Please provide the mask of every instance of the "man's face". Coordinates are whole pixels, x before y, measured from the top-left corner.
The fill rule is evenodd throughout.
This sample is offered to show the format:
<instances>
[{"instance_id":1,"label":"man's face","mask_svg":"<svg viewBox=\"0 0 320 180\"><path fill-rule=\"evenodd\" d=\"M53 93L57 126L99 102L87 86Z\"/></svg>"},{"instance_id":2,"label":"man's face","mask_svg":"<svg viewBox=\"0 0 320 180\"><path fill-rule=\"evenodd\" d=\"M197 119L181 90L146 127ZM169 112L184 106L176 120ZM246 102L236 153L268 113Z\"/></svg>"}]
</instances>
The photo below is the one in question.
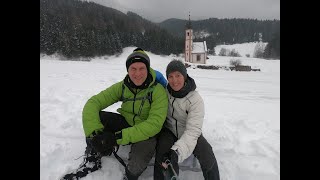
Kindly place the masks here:
<instances>
[{"instance_id":1,"label":"man's face","mask_svg":"<svg viewBox=\"0 0 320 180\"><path fill-rule=\"evenodd\" d=\"M128 73L131 80L136 86L138 86L142 85L145 80L146 80L148 72L147 73L147 68L145 64L141 62L136 62L132 64L131 64L128 69Z\"/></svg>"}]
</instances>

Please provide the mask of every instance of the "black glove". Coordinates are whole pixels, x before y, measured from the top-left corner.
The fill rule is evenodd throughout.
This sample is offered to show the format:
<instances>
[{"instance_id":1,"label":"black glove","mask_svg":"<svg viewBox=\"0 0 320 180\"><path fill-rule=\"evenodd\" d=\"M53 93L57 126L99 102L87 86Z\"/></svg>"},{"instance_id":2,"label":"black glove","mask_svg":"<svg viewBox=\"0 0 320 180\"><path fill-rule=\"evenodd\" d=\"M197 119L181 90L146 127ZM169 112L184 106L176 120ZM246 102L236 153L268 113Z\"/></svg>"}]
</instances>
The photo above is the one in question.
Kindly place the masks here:
<instances>
[{"instance_id":1,"label":"black glove","mask_svg":"<svg viewBox=\"0 0 320 180\"><path fill-rule=\"evenodd\" d=\"M171 164L176 165L174 164L178 164L178 155L176 151L171 149L169 151L163 155L163 159L162 162L165 162L166 160L170 160Z\"/></svg>"},{"instance_id":2,"label":"black glove","mask_svg":"<svg viewBox=\"0 0 320 180\"><path fill-rule=\"evenodd\" d=\"M179 174L178 158L178 152L174 150L170 149L168 152L163 155L163 159L162 162L164 163L168 163L165 161L169 160L173 167L176 173Z\"/></svg>"},{"instance_id":3,"label":"black glove","mask_svg":"<svg viewBox=\"0 0 320 180\"><path fill-rule=\"evenodd\" d=\"M111 132L105 131L104 132L100 132L96 135L93 137L91 142L92 146L95 151L100 153L103 155L105 155L110 156L113 151L115 145L116 146L117 146L115 134Z\"/></svg>"}]
</instances>

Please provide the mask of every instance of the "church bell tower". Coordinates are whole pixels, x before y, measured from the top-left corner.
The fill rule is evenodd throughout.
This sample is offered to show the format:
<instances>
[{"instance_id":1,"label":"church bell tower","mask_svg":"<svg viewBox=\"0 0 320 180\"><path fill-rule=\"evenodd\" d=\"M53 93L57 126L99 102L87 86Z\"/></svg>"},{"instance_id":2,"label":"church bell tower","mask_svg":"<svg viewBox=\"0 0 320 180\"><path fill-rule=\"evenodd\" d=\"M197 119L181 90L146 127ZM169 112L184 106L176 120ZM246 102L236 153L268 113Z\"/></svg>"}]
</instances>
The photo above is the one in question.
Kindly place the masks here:
<instances>
[{"instance_id":1,"label":"church bell tower","mask_svg":"<svg viewBox=\"0 0 320 180\"><path fill-rule=\"evenodd\" d=\"M189 20L186 25L185 36L185 62L190 62L191 58L192 58L191 54L192 50L193 38L193 32L190 19L190 12L189 14Z\"/></svg>"}]
</instances>

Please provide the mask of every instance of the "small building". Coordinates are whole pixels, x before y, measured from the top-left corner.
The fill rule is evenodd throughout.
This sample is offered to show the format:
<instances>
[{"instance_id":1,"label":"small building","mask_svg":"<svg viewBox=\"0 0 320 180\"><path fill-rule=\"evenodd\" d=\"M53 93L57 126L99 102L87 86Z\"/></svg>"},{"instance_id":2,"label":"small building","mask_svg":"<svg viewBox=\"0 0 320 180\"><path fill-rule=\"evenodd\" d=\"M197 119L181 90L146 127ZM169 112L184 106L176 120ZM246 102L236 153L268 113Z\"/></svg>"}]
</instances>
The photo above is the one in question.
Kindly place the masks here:
<instances>
[{"instance_id":1,"label":"small building","mask_svg":"<svg viewBox=\"0 0 320 180\"><path fill-rule=\"evenodd\" d=\"M187 24L186 23L185 46L185 62L196 63L202 64L206 64L207 56L207 48L206 41L200 42L193 42L193 32L190 19L190 14L189 16L189 20Z\"/></svg>"}]
</instances>

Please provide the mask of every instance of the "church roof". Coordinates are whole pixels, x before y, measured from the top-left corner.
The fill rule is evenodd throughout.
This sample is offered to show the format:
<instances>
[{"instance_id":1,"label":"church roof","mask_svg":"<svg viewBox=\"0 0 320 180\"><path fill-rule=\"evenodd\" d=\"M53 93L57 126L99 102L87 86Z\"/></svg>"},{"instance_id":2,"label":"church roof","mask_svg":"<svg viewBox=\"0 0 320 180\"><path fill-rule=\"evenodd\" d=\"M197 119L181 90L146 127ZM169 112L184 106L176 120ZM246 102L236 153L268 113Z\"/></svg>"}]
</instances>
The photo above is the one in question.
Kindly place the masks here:
<instances>
[{"instance_id":1,"label":"church roof","mask_svg":"<svg viewBox=\"0 0 320 180\"><path fill-rule=\"evenodd\" d=\"M192 53L203 53L207 52L207 48L206 41L202 42L193 42L193 48Z\"/></svg>"}]
</instances>

